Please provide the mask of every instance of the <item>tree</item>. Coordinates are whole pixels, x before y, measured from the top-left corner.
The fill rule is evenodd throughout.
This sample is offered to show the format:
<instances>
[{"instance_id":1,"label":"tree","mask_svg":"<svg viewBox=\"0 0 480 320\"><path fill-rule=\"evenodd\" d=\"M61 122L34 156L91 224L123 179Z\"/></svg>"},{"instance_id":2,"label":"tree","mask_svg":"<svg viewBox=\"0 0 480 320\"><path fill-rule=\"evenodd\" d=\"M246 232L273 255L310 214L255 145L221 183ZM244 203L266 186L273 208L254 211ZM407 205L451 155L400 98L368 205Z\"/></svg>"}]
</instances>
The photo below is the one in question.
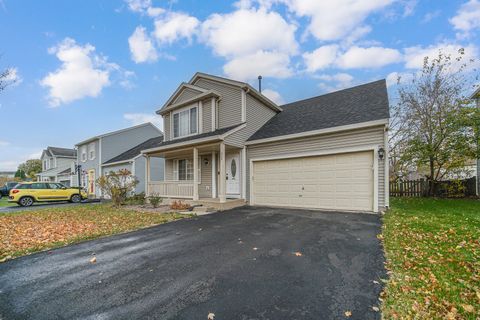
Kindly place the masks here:
<instances>
[{"instance_id":1,"label":"tree","mask_svg":"<svg viewBox=\"0 0 480 320\"><path fill-rule=\"evenodd\" d=\"M114 206L118 207L124 203L129 193L133 192L135 187L139 182L136 177L132 175L130 171L126 169L122 169L117 171L111 171L97 179L97 184L104 194L106 194L112 201Z\"/></svg>"},{"instance_id":2,"label":"tree","mask_svg":"<svg viewBox=\"0 0 480 320\"><path fill-rule=\"evenodd\" d=\"M30 159L23 163L18 166L18 171L23 171L26 176L32 179L36 178L36 174L40 173L42 170L42 163L40 159Z\"/></svg>"},{"instance_id":3,"label":"tree","mask_svg":"<svg viewBox=\"0 0 480 320\"><path fill-rule=\"evenodd\" d=\"M433 194L437 182L441 180L444 176L465 168L467 162L479 156L477 148L479 111L467 97L467 94L472 92L472 88L467 88L467 84L473 82L472 76L478 78L477 70L473 69L474 61L463 62L464 49L460 49L456 58L440 53L433 60L425 56L423 68L420 72L412 74L410 81L398 81L398 102L393 111L392 133L390 141L390 147L398 163L394 164L398 170L413 168L424 173L430 184L429 195Z\"/></svg>"},{"instance_id":4,"label":"tree","mask_svg":"<svg viewBox=\"0 0 480 320\"><path fill-rule=\"evenodd\" d=\"M7 68L2 71L0 71L0 92L2 91L8 86L13 84L17 81L16 76L16 70L12 68Z\"/></svg>"},{"instance_id":5,"label":"tree","mask_svg":"<svg viewBox=\"0 0 480 320\"><path fill-rule=\"evenodd\" d=\"M14 177L19 179L24 180L26 177L25 171L24 171L20 169L18 169L15 174Z\"/></svg>"}]
</instances>

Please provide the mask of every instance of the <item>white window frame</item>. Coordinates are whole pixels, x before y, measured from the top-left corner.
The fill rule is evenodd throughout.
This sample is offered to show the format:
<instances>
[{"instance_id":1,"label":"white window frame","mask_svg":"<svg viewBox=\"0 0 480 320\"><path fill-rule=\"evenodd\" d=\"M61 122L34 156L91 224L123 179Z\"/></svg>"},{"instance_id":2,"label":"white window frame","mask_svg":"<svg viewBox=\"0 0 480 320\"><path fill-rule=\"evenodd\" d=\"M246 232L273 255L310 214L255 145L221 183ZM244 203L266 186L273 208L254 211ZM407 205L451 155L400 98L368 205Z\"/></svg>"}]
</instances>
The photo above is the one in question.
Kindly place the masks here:
<instances>
[{"instance_id":1,"label":"white window frame","mask_svg":"<svg viewBox=\"0 0 480 320\"><path fill-rule=\"evenodd\" d=\"M173 159L173 175L174 181L178 181L180 182L187 181L194 182L193 175L191 180L180 180L179 177L179 162L182 160L186 160L186 161L191 163L192 176L193 174L193 159L189 158L180 158L176 159ZM199 156L198 163L199 163L198 170L198 184L201 184L201 156ZM188 177L188 172L187 175Z\"/></svg>"},{"instance_id":2,"label":"white window frame","mask_svg":"<svg viewBox=\"0 0 480 320\"><path fill-rule=\"evenodd\" d=\"M88 158L87 150L87 146L82 146L80 155L81 159L80 157L81 162L86 162Z\"/></svg>"},{"instance_id":3,"label":"white window frame","mask_svg":"<svg viewBox=\"0 0 480 320\"><path fill-rule=\"evenodd\" d=\"M171 139L179 139L184 138L190 136L197 135L199 132L199 123L200 119L199 114L199 107L197 102L196 104L190 105L176 110L171 113ZM180 135L176 137L175 136L175 123L174 118L176 114L179 114L187 110L188 110L188 131L189 133L185 135ZM194 133L190 133L190 125L191 109L195 109L194 108L196 109L196 130ZM179 123L180 121L180 115L179 117Z\"/></svg>"},{"instance_id":4,"label":"white window frame","mask_svg":"<svg viewBox=\"0 0 480 320\"><path fill-rule=\"evenodd\" d=\"M49 169L48 166L48 159L44 159L43 162L43 170L45 171Z\"/></svg>"},{"instance_id":5,"label":"white window frame","mask_svg":"<svg viewBox=\"0 0 480 320\"><path fill-rule=\"evenodd\" d=\"M88 146L88 152L87 156L89 160L94 160L96 157L95 143L90 143ZM93 151L93 155L92 157L92 153Z\"/></svg>"}]
</instances>

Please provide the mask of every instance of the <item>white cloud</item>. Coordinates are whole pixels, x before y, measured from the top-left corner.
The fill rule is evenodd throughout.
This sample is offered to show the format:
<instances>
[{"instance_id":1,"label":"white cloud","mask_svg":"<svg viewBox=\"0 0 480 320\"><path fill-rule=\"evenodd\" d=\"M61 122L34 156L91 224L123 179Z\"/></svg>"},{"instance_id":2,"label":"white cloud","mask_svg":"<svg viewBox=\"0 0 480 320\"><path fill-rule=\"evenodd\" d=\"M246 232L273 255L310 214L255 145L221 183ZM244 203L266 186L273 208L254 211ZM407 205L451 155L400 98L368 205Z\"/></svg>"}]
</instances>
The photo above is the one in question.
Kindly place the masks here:
<instances>
[{"instance_id":1,"label":"white cloud","mask_svg":"<svg viewBox=\"0 0 480 320\"><path fill-rule=\"evenodd\" d=\"M428 56L432 59L437 58L440 51L446 55L450 55L453 57L457 57L461 48L465 49L463 57L463 61L467 61L471 59L477 59L479 54L478 47L472 44L466 46L462 46L457 44L450 44L444 43L442 44L438 44L425 47L418 46L406 48L404 53L405 67L411 69L419 69L423 68L424 58Z\"/></svg>"},{"instance_id":2,"label":"white cloud","mask_svg":"<svg viewBox=\"0 0 480 320\"><path fill-rule=\"evenodd\" d=\"M402 56L398 50L389 48L379 47L371 47L365 48L354 46L346 51L343 55L339 57L337 61L337 65L341 68L345 69L362 68L378 68L392 63L401 62Z\"/></svg>"},{"instance_id":3,"label":"white cloud","mask_svg":"<svg viewBox=\"0 0 480 320\"><path fill-rule=\"evenodd\" d=\"M337 57L337 53L339 49L338 45L326 45L316 49L312 52L307 52L303 54L304 61L307 67L307 71L312 72L326 68L332 65L336 61Z\"/></svg>"},{"instance_id":4,"label":"white cloud","mask_svg":"<svg viewBox=\"0 0 480 320\"><path fill-rule=\"evenodd\" d=\"M285 21L281 15L275 12L268 12L261 7L259 10L253 9L242 9L226 14L212 14L202 25L202 39L207 45L211 47L216 54L225 57L236 57L251 54L260 51L273 51L291 54L295 54L298 50L298 45L295 39L296 26Z\"/></svg>"},{"instance_id":5,"label":"white cloud","mask_svg":"<svg viewBox=\"0 0 480 320\"><path fill-rule=\"evenodd\" d=\"M165 17L157 19L154 24L155 25L155 29L153 33L155 37L160 44L170 44L178 40L182 39L186 39L190 42L200 23L198 19L190 15L178 12L169 12Z\"/></svg>"},{"instance_id":6,"label":"white cloud","mask_svg":"<svg viewBox=\"0 0 480 320\"><path fill-rule=\"evenodd\" d=\"M266 77L282 78L286 78L292 75L293 73L289 66L290 62L290 58L288 54L272 52L258 51L258 52L248 55L238 57L231 60L223 66L224 72L227 76L237 80L244 81L255 78L259 75Z\"/></svg>"},{"instance_id":7,"label":"white cloud","mask_svg":"<svg viewBox=\"0 0 480 320\"><path fill-rule=\"evenodd\" d=\"M389 74L388 74L386 78L387 87L389 87L397 85L398 83L402 84L413 79L413 75L412 73L404 72L393 72Z\"/></svg>"},{"instance_id":8,"label":"white cloud","mask_svg":"<svg viewBox=\"0 0 480 320\"><path fill-rule=\"evenodd\" d=\"M157 7L150 7L148 8L147 9L147 15L152 16L150 17L155 17L160 15L164 13L165 13L165 9Z\"/></svg>"},{"instance_id":9,"label":"white cloud","mask_svg":"<svg viewBox=\"0 0 480 320\"><path fill-rule=\"evenodd\" d=\"M157 60L158 56L155 48L151 40L146 33L144 27L140 26L135 29L133 34L128 39L132 60L137 63L148 62L152 62Z\"/></svg>"},{"instance_id":10,"label":"white cloud","mask_svg":"<svg viewBox=\"0 0 480 320\"><path fill-rule=\"evenodd\" d=\"M137 125L145 123L150 122L156 126L161 130L163 130L163 120L161 116L153 114L147 113L125 113L123 116L125 120L129 121L132 125Z\"/></svg>"},{"instance_id":11,"label":"white cloud","mask_svg":"<svg viewBox=\"0 0 480 320\"><path fill-rule=\"evenodd\" d=\"M126 3L129 9L134 12L143 12L149 8L152 4L151 0L125 0Z\"/></svg>"},{"instance_id":12,"label":"white cloud","mask_svg":"<svg viewBox=\"0 0 480 320\"><path fill-rule=\"evenodd\" d=\"M470 0L463 4L457 12L455 16L448 21L453 25L454 29L458 31L457 35L459 38L463 38L468 37L473 30L480 28L480 2L477 0Z\"/></svg>"},{"instance_id":13,"label":"white cloud","mask_svg":"<svg viewBox=\"0 0 480 320\"><path fill-rule=\"evenodd\" d=\"M261 93L274 102L278 105L280 105L284 104L284 100L282 96L278 92L271 89L264 89Z\"/></svg>"},{"instance_id":14,"label":"white cloud","mask_svg":"<svg viewBox=\"0 0 480 320\"><path fill-rule=\"evenodd\" d=\"M333 75L325 74L316 76L316 78L322 81L318 85L322 90L327 91L331 91L343 89L352 86L353 84L354 77L349 74L345 73L338 73Z\"/></svg>"},{"instance_id":15,"label":"white cloud","mask_svg":"<svg viewBox=\"0 0 480 320\"><path fill-rule=\"evenodd\" d=\"M89 44L82 46L78 45L72 38L66 38L61 43L54 47L49 49L49 53L55 54L62 63L61 67L55 71L50 73L41 80L41 85L49 88L49 101L51 106L54 107L64 104L86 97L96 97L101 93L102 89L110 84L110 69L116 65L107 63L105 58L94 55L95 47Z\"/></svg>"},{"instance_id":16,"label":"white cloud","mask_svg":"<svg viewBox=\"0 0 480 320\"><path fill-rule=\"evenodd\" d=\"M310 23L307 30L315 37L320 40L335 40L340 39L348 35L358 27L362 25L365 20L369 15L386 7L395 1L393 0L379 0L375 1L369 0L342 0L330 1L308 0L285 0L290 10L299 16L306 16L310 18Z\"/></svg>"}]
</instances>

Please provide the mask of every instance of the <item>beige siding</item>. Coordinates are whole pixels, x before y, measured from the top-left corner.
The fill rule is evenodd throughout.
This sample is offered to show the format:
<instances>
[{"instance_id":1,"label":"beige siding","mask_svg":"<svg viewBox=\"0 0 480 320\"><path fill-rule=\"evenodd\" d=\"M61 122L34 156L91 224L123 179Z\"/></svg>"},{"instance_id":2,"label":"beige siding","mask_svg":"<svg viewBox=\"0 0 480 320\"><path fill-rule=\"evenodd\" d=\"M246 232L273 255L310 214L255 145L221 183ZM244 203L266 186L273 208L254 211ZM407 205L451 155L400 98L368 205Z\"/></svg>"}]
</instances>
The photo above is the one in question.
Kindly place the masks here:
<instances>
[{"instance_id":1,"label":"beige siding","mask_svg":"<svg viewBox=\"0 0 480 320\"><path fill-rule=\"evenodd\" d=\"M212 126L211 123L212 119L211 112L211 99L207 99L203 101L202 100L203 108L203 112L202 110L203 118L203 132L207 132L211 131Z\"/></svg>"},{"instance_id":2,"label":"beige siding","mask_svg":"<svg viewBox=\"0 0 480 320\"><path fill-rule=\"evenodd\" d=\"M384 146L384 126L380 126L371 128L354 130L346 132L328 134L324 135L274 142L258 145L247 146L247 160L258 158L296 154L300 153L321 151L323 150L344 148L364 146ZM380 208L385 206L385 169L384 160L378 160L378 196ZM250 181L249 176L249 165L247 165L247 198L249 198Z\"/></svg>"},{"instance_id":3,"label":"beige siding","mask_svg":"<svg viewBox=\"0 0 480 320\"><path fill-rule=\"evenodd\" d=\"M222 128L229 127L241 123L241 89L233 86L200 78L194 85L207 89L215 91L222 96L218 106L218 117L217 121L218 125L218 128Z\"/></svg>"},{"instance_id":4,"label":"beige siding","mask_svg":"<svg viewBox=\"0 0 480 320\"><path fill-rule=\"evenodd\" d=\"M164 123L164 140L166 141L170 140L170 116L169 114L165 114L163 117Z\"/></svg>"},{"instance_id":5,"label":"beige siding","mask_svg":"<svg viewBox=\"0 0 480 320\"><path fill-rule=\"evenodd\" d=\"M180 94L178 96L172 103L172 104L176 103L180 103L187 100L191 99L200 94L202 93L199 91L188 88L184 88Z\"/></svg>"},{"instance_id":6,"label":"beige siding","mask_svg":"<svg viewBox=\"0 0 480 320\"><path fill-rule=\"evenodd\" d=\"M212 194L211 189L212 191L212 166L211 155L201 155L200 157L201 179L201 183L199 186L199 197L202 198L211 198ZM205 159L208 159L208 164L205 164Z\"/></svg>"},{"instance_id":7,"label":"beige siding","mask_svg":"<svg viewBox=\"0 0 480 320\"><path fill-rule=\"evenodd\" d=\"M166 181L170 181L174 180L174 172L173 163L173 159L165 159L165 179Z\"/></svg>"},{"instance_id":8,"label":"beige siding","mask_svg":"<svg viewBox=\"0 0 480 320\"><path fill-rule=\"evenodd\" d=\"M246 140L251 136L276 114L276 112L266 106L261 102L247 93L246 98L246 127L234 133L226 138L225 141L227 144L239 147L243 147Z\"/></svg>"}]
</instances>

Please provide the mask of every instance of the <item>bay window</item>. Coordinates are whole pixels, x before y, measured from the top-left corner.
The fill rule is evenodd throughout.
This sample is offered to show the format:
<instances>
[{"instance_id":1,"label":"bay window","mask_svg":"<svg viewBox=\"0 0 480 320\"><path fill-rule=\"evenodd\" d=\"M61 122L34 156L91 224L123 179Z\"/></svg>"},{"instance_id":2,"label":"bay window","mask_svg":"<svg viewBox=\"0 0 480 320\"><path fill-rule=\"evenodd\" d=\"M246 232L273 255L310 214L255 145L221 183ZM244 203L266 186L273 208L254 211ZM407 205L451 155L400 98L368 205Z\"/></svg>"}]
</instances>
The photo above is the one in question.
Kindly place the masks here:
<instances>
[{"instance_id":1,"label":"bay window","mask_svg":"<svg viewBox=\"0 0 480 320\"><path fill-rule=\"evenodd\" d=\"M174 138L186 136L197 133L197 126L198 120L197 107L193 107L177 112L173 114L173 134Z\"/></svg>"}]
</instances>

